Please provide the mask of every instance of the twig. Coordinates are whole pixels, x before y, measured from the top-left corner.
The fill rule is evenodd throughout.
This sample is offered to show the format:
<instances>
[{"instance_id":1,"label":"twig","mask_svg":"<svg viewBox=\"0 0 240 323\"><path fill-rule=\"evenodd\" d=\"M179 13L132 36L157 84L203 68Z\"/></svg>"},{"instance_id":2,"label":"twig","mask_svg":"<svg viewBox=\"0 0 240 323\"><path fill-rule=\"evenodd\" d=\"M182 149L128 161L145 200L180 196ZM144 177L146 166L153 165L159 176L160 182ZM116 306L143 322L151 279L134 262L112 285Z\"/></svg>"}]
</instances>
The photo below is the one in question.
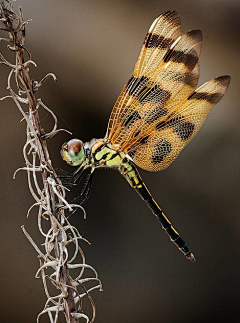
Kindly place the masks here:
<instances>
[{"instance_id":1,"label":"twig","mask_svg":"<svg viewBox=\"0 0 240 323\"><path fill-rule=\"evenodd\" d=\"M86 217L85 211L80 205L70 204L66 201L66 190L54 170L49 154L46 140L52 137L65 129L57 129L57 119L55 115L40 99L36 99L35 94L49 77L57 81L55 74L49 73L39 82L32 80L29 73L31 65L36 66L35 62L31 60L31 55L25 46L25 26L32 20L24 20L21 7L18 14L14 12L11 0L0 1L0 30L8 32L8 38L0 38L6 42L8 48L15 53L15 62L11 63L0 53L0 63L8 66L10 70L7 82L7 88L10 94L0 99L12 98L26 122L27 130L27 136L26 143L23 148L23 154L26 166L20 168L15 172L14 177L19 170L27 170L28 178L28 185L35 202L28 210L28 216L34 207L38 207L38 224L39 232L43 235L45 242L40 248L22 225L22 230L38 254L40 266L36 274L36 278L41 274L47 300L44 308L38 316L37 321L44 313L48 314L50 322L57 323L59 319L59 312L63 312L67 323L78 323L80 318L88 322L93 322L95 317L95 306L89 293L95 289L102 290L102 286L95 269L85 263L85 257L79 244L81 240L87 241L82 237L77 229L71 225L64 212L71 211L75 208L80 208ZM45 134L39 118L39 109L44 109L48 111L53 119L54 123L53 130ZM82 310L82 297L87 297L92 307L92 319ZM48 287L49 282L61 292L56 296L51 296ZM42 221L48 221L50 227L47 232L43 231ZM85 269L93 273L93 277L84 277ZM74 247L74 254L69 257L69 249ZM75 263L78 257L82 259L80 263ZM74 279L71 273L77 271ZM86 287L90 281L95 284ZM13 89L12 84L17 88L17 93ZM80 295L79 289L85 292ZM40 177L36 173L41 174L41 184Z\"/></svg>"}]
</instances>

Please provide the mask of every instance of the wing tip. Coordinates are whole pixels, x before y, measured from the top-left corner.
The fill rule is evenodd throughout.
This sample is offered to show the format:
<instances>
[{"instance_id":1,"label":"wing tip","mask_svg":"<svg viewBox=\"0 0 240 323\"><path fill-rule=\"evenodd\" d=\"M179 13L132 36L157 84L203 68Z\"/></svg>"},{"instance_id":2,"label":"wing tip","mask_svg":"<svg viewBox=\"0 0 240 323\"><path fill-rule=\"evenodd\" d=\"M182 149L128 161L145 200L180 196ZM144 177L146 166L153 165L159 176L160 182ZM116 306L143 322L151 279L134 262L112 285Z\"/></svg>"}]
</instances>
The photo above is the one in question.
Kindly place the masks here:
<instances>
[{"instance_id":1,"label":"wing tip","mask_svg":"<svg viewBox=\"0 0 240 323\"><path fill-rule=\"evenodd\" d=\"M224 75L220 76L214 79L217 83L219 83L227 89L229 85L231 80L231 76L227 75Z\"/></svg>"},{"instance_id":2,"label":"wing tip","mask_svg":"<svg viewBox=\"0 0 240 323\"><path fill-rule=\"evenodd\" d=\"M203 34L201 30L197 29L192 29L194 30L190 30L185 34L192 38L196 39L198 42L202 42L203 40Z\"/></svg>"},{"instance_id":3,"label":"wing tip","mask_svg":"<svg viewBox=\"0 0 240 323\"><path fill-rule=\"evenodd\" d=\"M178 12L174 10L166 10L168 11L164 11L161 15L162 16L166 17L166 18L175 16L179 16Z\"/></svg>"},{"instance_id":4,"label":"wing tip","mask_svg":"<svg viewBox=\"0 0 240 323\"><path fill-rule=\"evenodd\" d=\"M166 23L170 22L175 24L176 25L181 25L180 17L177 11L173 10L168 10L164 12L159 15L154 21L154 23L155 23L164 18L164 19L166 22Z\"/></svg>"}]
</instances>

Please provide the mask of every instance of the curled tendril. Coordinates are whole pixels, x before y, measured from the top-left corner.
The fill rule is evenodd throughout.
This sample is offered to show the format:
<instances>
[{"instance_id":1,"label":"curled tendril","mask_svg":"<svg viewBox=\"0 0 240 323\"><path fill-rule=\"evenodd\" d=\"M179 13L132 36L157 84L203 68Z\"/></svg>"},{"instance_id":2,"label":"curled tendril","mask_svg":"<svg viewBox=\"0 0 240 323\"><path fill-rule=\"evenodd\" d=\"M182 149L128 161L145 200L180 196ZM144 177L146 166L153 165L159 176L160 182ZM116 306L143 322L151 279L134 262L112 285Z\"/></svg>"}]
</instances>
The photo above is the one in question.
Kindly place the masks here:
<instances>
[{"instance_id":1,"label":"curled tendril","mask_svg":"<svg viewBox=\"0 0 240 323\"><path fill-rule=\"evenodd\" d=\"M38 322L42 315L47 314L51 323L57 323L60 311L64 313L66 317L72 318L71 323L83 318L87 322L94 322L96 309L90 293L93 290L102 290L102 284L95 269L86 263L84 254L80 244L84 242L90 244L87 240L82 237L77 228L71 225L66 214L78 208L83 212L84 219L87 216L83 207L77 204L71 204L66 199L66 189L63 185L53 169L47 147L46 140L52 137L61 131L69 131L57 127L58 121L54 113L40 99L36 99L34 94L51 76L56 83L57 79L53 73L48 73L39 81L32 81L29 75L31 66L37 67L36 63L31 59L31 55L25 46L25 27L31 20L24 20L21 7L18 14L13 11L12 1L0 0L0 30L8 32L9 38L0 38L0 41L8 42L7 47L16 54L15 62L11 63L0 53L0 64L7 65L10 69L7 81L7 88L10 95L4 96L0 100L11 98L16 105L26 123L26 142L23 148L23 154L25 166L18 168L13 175L14 179L20 170L26 171L28 184L31 195L35 201L27 212L27 217L32 216L37 208L37 220L39 232L44 237L44 242L39 248L23 225L21 229L37 253L40 265L36 273L36 278L41 276L45 293L47 298L44 308L37 317ZM47 111L53 119L53 128L48 133L44 133L40 124L38 112L41 108ZM92 309L91 318L84 312L82 299L86 297L90 303ZM57 295L51 296L50 285L55 287L59 292ZM67 298L70 293L72 298L71 313Z\"/></svg>"}]
</instances>

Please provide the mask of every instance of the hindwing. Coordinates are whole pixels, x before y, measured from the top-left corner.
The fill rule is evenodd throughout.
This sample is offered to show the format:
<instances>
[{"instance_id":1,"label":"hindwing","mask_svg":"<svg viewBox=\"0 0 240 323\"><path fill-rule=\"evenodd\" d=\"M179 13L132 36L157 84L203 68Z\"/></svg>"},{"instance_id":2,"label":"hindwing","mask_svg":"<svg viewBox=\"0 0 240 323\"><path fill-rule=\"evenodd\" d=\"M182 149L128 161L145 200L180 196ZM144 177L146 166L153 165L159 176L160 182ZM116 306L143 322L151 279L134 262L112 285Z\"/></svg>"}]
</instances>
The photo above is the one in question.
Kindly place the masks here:
<instances>
[{"instance_id":1,"label":"hindwing","mask_svg":"<svg viewBox=\"0 0 240 323\"><path fill-rule=\"evenodd\" d=\"M193 92L185 99L176 105L174 110L173 110L165 116L157 120L145 131L141 133L142 137L137 140L131 147L127 146L125 148L135 164L144 169L150 171L158 171L164 169L169 166L184 148L195 136L203 124L208 114L215 105L222 97L225 93L230 81L230 76L222 76L211 80L203 85Z\"/></svg>"}]
</instances>

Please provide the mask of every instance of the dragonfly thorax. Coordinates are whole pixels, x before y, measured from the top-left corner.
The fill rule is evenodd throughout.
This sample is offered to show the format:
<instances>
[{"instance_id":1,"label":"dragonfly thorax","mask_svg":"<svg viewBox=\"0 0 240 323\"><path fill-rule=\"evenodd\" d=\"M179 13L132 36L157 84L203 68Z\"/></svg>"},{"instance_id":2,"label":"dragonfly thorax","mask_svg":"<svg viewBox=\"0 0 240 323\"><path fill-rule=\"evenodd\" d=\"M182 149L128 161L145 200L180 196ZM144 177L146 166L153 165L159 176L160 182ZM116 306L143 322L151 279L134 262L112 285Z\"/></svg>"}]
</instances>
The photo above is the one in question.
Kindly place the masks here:
<instances>
[{"instance_id":1,"label":"dragonfly thorax","mask_svg":"<svg viewBox=\"0 0 240 323\"><path fill-rule=\"evenodd\" d=\"M96 167L118 167L122 164L124 159L126 159L126 154L122 151L118 145L113 145L106 139L98 139L93 142L91 148L90 161L93 166Z\"/></svg>"}]
</instances>

